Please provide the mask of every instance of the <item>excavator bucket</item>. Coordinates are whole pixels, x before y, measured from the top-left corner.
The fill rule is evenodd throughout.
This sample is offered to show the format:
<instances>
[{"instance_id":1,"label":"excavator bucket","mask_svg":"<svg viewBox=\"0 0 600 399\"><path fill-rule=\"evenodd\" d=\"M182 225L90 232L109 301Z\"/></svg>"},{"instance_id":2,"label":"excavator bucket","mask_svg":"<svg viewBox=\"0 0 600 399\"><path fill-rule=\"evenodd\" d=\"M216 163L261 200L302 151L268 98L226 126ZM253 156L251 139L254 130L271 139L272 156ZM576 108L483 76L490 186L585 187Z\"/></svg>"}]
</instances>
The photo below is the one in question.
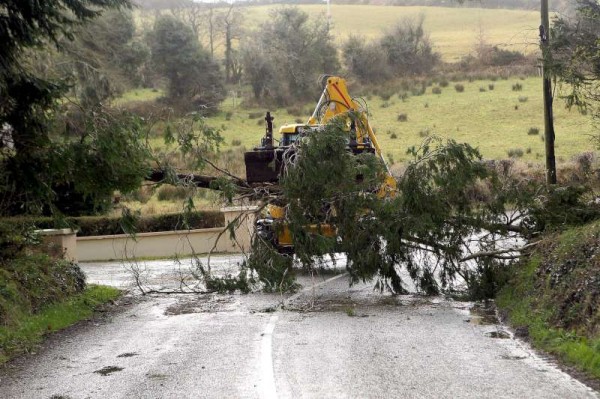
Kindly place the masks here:
<instances>
[{"instance_id":1,"label":"excavator bucket","mask_svg":"<svg viewBox=\"0 0 600 399\"><path fill-rule=\"evenodd\" d=\"M274 183L278 181L283 164L282 159L283 151L273 145L273 118L268 111L265 118L266 126L266 133L264 137L261 141L261 145L244 154L244 160L246 168L246 177L248 183L266 183L270 182Z\"/></svg>"},{"instance_id":2,"label":"excavator bucket","mask_svg":"<svg viewBox=\"0 0 600 399\"><path fill-rule=\"evenodd\" d=\"M249 151L244 154L244 158L246 169L246 177L248 183L254 183L277 182L278 180L281 168L281 162L277 162L277 152L275 148L265 149L256 148L254 151Z\"/></svg>"}]
</instances>

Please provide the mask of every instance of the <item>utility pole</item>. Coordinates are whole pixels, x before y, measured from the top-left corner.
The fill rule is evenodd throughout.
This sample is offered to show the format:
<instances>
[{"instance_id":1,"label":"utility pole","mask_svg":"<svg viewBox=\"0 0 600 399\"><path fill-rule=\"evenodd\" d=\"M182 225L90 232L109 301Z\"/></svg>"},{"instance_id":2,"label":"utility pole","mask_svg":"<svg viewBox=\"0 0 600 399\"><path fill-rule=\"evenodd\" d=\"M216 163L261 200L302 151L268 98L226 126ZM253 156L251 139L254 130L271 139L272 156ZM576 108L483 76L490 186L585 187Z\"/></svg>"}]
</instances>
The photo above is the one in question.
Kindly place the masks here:
<instances>
[{"instance_id":1,"label":"utility pole","mask_svg":"<svg viewBox=\"0 0 600 399\"><path fill-rule=\"evenodd\" d=\"M549 19L548 0L541 0L541 14L540 37L540 44L542 52L543 91L544 115L544 133L546 164L546 180L547 184L557 184L555 157L555 136L553 118L553 109L552 86L550 78L547 73L551 58L549 38L550 31L549 26Z\"/></svg>"}]
</instances>

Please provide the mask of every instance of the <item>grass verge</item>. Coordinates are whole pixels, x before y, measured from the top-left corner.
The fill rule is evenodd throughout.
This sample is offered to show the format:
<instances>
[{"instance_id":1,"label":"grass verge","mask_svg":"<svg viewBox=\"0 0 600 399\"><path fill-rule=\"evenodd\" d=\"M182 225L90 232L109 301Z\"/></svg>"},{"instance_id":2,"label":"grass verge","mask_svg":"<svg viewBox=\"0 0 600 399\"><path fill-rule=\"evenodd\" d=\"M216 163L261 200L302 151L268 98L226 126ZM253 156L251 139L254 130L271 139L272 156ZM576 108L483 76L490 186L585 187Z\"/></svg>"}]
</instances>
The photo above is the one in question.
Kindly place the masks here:
<instances>
[{"instance_id":1,"label":"grass verge","mask_svg":"<svg viewBox=\"0 0 600 399\"><path fill-rule=\"evenodd\" d=\"M600 225L596 223L585 227L572 229L560 235L553 237L527 261L517 266L512 280L497 296L497 306L507 314L510 324L517 329L527 329L532 345L556 356L565 364L571 365L596 380L600 380L600 335L596 317L597 307L596 288L581 285L597 275L595 257L587 253L582 254L581 247L589 247L593 241L597 241ZM573 236L577 236L577 240L573 241ZM583 294L577 297L578 292Z\"/></svg>"},{"instance_id":2,"label":"grass verge","mask_svg":"<svg viewBox=\"0 0 600 399\"><path fill-rule=\"evenodd\" d=\"M98 307L119 297L122 293L115 288L103 286L90 285L82 292L65 301L50 305L35 315L22 315L12 327L0 327L0 364L4 363L14 356L30 351L38 345L46 334L66 328L82 320L88 319Z\"/></svg>"}]
</instances>

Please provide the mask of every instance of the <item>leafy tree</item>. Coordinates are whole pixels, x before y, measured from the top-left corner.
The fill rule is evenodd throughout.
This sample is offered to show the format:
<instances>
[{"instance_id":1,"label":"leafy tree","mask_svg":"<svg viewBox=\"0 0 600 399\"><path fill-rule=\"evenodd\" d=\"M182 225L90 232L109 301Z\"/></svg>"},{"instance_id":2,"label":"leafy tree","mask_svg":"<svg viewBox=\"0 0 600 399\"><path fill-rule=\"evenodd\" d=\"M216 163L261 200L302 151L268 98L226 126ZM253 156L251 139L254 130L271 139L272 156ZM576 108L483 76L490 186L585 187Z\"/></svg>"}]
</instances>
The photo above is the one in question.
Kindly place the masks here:
<instances>
[{"instance_id":1,"label":"leafy tree","mask_svg":"<svg viewBox=\"0 0 600 399\"><path fill-rule=\"evenodd\" d=\"M417 20L409 19L405 19L400 21L380 39L380 44L387 57L389 65L395 74L403 76L409 74L425 74L430 72L439 60L439 55L433 51L429 38L423 29L424 16Z\"/></svg>"},{"instance_id":2,"label":"leafy tree","mask_svg":"<svg viewBox=\"0 0 600 399\"><path fill-rule=\"evenodd\" d=\"M275 72L271 64L264 56L265 52L261 43L256 40L244 44L241 50L241 54L243 66L244 75L251 85L253 93L255 99L259 100L270 93L268 89L269 85L272 84L275 77Z\"/></svg>"},{"instance_id":3,"label":"leafy tree","mask_svg":"<svg viewBox=\"0 0 600 399\"><path fill-rule=\"evenodd\" d=\"M212 61L211 56L203 49L193 31L182 22L171 16L166 15L157 19L149 39L153 62L158 72L168 79L168 102L182 110L189 111L199 111L207 113L216 111L224 97L223 78L216 63Z\"/></svg>"},{"instance_id":4,"label":"leafy tree","mask_svg":"<svg viewBox=\"0 0 600 399\"><path fill-rule=\"evenodd\" d=\"M352 36L342 45L343 59L343 64L347 71L365 83L380 83L392 78L392 72L388 64L387 56L382 50L378 43L369 42L364 37Z\"/></svg>"},{"instance_id":5,"label":"leafy tree","mask_svg":"<svg viewBox=\"0 0 600 399\"><path fill-rule=\"evenodd\" d=\"M561 16L555 20L551 32L550 66L548 72L566 85L571 91L565 96L568 107L575 106L583 110L590 108L596 116L600 118L600 4L593 0L577 0L578 6L574 17Z\"/></svg>"},{"instance_id":6,"label":"leafy tree","mask_svg":"<svg viewBox=\"0 0 600 399\"><path fill-rule=\"evenodd\" d=\"M269 96L279 102L288 103L312 98L314 93L314 87L320 75L327 73L335 73L339 68L339 62L337 58L337 50L334 45L328 26L322 17L311 21L306 13L294 7L284 7L273 11L268 22L261 26L257 35L249 40L243 43L244 61L244 69L256 95ZM264 77L258 72L267 66L273 77L267 87ZM257 55L263 59L256 59Z\"/></svg>"},{"instance_id":7,"label":"leafy tree","mask_svg":"<svg viewBox=\"0 0 600 399\"><path fill-rule=\"evenodd\" d=\"M39 77L31 72L25 53L31 50L44 47L50 43L59 44L63 37L74 40L77 26L100 16L104 10L130 7L127 0L92 0L80 1L52 0L41 2L29 2L2 0L0 4L0 40L3 44L0 50L0 126L3 144L0 149L0 214L52 212L58 210L62 198L73 195L88 202L92 210L101 202L105 202L112 191L122 188L126 191L141 181L146 172L142 160L146 151L138 145L122 148L117 146L136 143L136 130L131 128L136 122L132 120L124 121L113 118L103 112L92 114L93 122L85 123L80 142L57 140L55 134L65 133L66 126L55 125L59 101L67 90L65 82Z\"/></svg>"},{"instance_id":8,"label":"leafy tree","mask_svg":"<svg viewBox=\"0 0 600 399\"><path fill-rule=\"evenodd\" d=\"M142 79L140 72L141 67L149 56L149 50L145 44L135 38L135 27L132 14L121 10L112 10L78 28L75 33L75 40L63 43L61 47L63 56L62 69L68 69L65 73L72 73L76 78L77 94L81 104L85 108L98 106L101 102L128 87L140 84Z\"/></svg>"}]
</instances>

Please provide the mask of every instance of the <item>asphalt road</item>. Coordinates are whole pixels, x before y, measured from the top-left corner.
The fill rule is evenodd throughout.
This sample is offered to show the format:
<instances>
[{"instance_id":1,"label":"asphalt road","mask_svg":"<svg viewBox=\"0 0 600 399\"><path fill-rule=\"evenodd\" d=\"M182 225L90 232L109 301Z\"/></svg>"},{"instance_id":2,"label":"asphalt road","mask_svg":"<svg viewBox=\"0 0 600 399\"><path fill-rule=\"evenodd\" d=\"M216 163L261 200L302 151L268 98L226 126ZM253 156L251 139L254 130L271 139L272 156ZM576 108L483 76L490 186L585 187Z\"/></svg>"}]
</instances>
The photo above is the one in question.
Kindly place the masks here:
<instances>
[{"instance_id":1,"label":"asphalt road","mask_svg":"<svg viewBox=\"0 0 600 399\"><path fill-rule=\"evenodd\" d=\"M305 289L293 296L259 294L243 295L182 295L128 296L121 309L52 337L37 353L16 360L0 371L0 398L362 398L594 398L598 394L559 370L549 361L542 358L470 303L408 295L393 297L373 291L372 286L363 284L349 288L345 275L330 275L323 277L301 279ZM83 264L90 281L125 286L130 276L120 264ZM174 267L172 262L145 262L146 282L155 286L167 286L181 271L182 265ZM219 258L216 262L224 269L237 258Z\"/></svg>"}]
</instances>

